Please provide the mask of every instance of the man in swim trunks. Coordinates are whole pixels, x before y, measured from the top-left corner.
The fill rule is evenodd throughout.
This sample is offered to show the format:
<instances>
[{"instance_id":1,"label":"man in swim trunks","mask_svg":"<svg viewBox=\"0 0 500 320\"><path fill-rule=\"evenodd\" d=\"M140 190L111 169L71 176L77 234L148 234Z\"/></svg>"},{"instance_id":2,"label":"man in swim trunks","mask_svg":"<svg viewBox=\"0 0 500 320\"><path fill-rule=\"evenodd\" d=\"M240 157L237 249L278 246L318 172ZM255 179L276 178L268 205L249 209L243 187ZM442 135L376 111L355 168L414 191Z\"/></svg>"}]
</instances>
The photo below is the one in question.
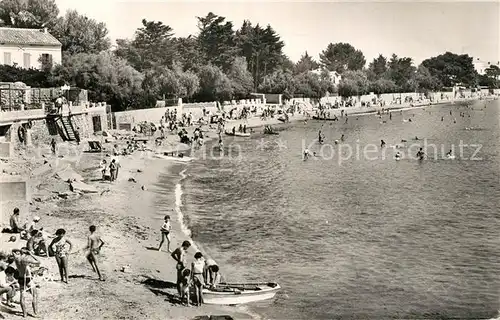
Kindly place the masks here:
<instances>
[{"instance_id":1,"label":"man in swim trunks","mask_svg":"<svg viewBox=\"0 0 500 320\"><path fill-rule=\"evenodd\" d=\"M88 243L87 247L88 251L86 257L92 267L93 271L97 273L99 277L99 280L104 281L104 279L101 274L97 264L98 260L97 257L104 243L100 236L95 233L96 229L95 224L89 227L90 234L88 237Z\"/></svg>"},{"instance_id":2,"label":"man in swim trunks","mask_svg":"<svg viewBox=\"0 0 500 320\"><path fill-rule=\"evenodd\" d=\"M27 248L22 248L21 250L17 249L13 249L12 252L14 256L14 260L19 276L18 281L20 288L20 303L23 314L23 317L27 318L27 312L25 300L25 295L27 291L32 295L33 299L32 303L33 311L32 317L38 317L37 312L38 298L38 294L36 286L33 282L30 267L31 265L36 266L40 266L40 261L35 257L31 254Z\"/></svg>"},{"instance_id":3,"label":"man in swim trunks","mask_svg":"<svg viewBox=\"0 0 500 320\"><path fill-rule=\"evenodd\" d=\"M172 252L171 257L177 262L176 266L177 274L177 287L179 295L180 296L182 295L181 288L181 282L183 278L182 271L186 268L187 264L186 258L187 254L187 251L191 245L191 243L187 240L182 243L181 247L180 247L176 249Z\"/></svg>"}]
</instances>

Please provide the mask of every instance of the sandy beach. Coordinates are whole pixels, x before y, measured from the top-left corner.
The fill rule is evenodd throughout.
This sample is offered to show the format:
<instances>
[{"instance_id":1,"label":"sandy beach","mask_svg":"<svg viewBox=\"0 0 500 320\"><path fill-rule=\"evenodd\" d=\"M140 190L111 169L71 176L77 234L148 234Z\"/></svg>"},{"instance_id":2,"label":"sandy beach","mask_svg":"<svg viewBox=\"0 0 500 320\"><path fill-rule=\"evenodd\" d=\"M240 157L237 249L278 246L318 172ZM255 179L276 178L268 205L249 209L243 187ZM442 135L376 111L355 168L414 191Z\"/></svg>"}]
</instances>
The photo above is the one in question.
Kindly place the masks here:
<instances>
[{"instance_id":1,"label":"sandy beach","mask_svg":"<svg viewBox=\"0 0 500 320\"><path fill-rule=\"evenodd\" d=\"M53 234L59 228L64 228L74 247L69 259L69 284L60 282L55 258L40 257L41 266L48 268L48 274L38 281L40 286L39 313L42 319L191 319L201 316L225 315L237 319L250 319L258 317L241 308L204 305L200 307L186 307L180 303L175 286L176 276L174 261L164 247L162 252L156 251L161 236L159 230L164 215L169 214L172 218L172 251L185 240L191 240L182 232L183 228L175 212L175 185L178 179L172 179L171 193L165 195L164 190L157 185L160 175L164 174L171 175L175 162L152 158L152 152L136 152L131 155L119 157L121 166L118 178L114 183L101 181L99 164L102 159L110 159L111 143L103 144L106 150L102 154L85 152L88 148L85 141L79 145L59 144L59 157L54 157L47 148L40 153L40 157L30 158L22 150L17 153L18 159L1 162L2 179L15 175L29 177L31 198L29 211L21 211L20 220L30 220L35 216L41 216L40 224L48 234ZM88 228L92 223L98 227L98 232L106 243L102 251L100 265L106 281L100 282L85 258L85 250ZM231 120L225 128L246 124L248 128L281 122L275 119L252 118L247 120ZM91 192L71 192L65 178L80 176ZM0 240L4 252L25 246L25 241L8 242L10 234L1 233ZM14 309L0 304L0 317L7 319L20 318L20 307L16 303ZM169 135L162 149L188 150L189 146L179 144L177 135ZM206 140L217 138L215 130L204 127ZM164 208L159 213L154 205L161 199ZM80 156L68 155L68 150L74 151L76 147ZM302 115L291 116L291 121L304 119ZM191 248L188 255L191 260L196 250ZM193 126L187 132L192 133ZM18 294L14 300L19 301ZM132 177L136 182L129 181Z\"/></svg>"}]
</instances>

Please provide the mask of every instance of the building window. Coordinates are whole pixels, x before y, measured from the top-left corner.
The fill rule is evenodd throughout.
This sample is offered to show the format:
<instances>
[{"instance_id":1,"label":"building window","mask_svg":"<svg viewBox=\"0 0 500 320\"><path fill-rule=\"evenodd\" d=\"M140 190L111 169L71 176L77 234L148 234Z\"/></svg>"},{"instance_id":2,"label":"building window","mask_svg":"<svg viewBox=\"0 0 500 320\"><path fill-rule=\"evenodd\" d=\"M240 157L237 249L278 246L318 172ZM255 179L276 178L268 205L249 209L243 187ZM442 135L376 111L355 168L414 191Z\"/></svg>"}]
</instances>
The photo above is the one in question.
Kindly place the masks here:
<instances>
[{"instance_id":1,"label":"building window","mask_svg":"<svg viewBox=\"0 0 500 320\"><path fill-rule=\"evenodd\" d=\"M41 66L42 70L48 70L52 69L53 63L52 54L42 54L40 58Z\"/></svg>"},{"instance_id":2,"label":"building window","mask_svg":"<svg viewBox=\"0 0 500 320\"><path fill-rule=\"evenodd\" d=\"M31 66L31 60L30 62L31 54L29 53L24 53L23 56L23 60L24 68L29 69Z\"/></svg>"},{"instance_id":3,"label":"building window","mask_svg":"<svg viewBox=\"0 0 500 320\"><path fill-rule=\"evenodd\" d=\"M12 64L11 59L11 53L9 52L4 52L4 64L9 65L11 65Z\"/></svg>"}]
</instances>

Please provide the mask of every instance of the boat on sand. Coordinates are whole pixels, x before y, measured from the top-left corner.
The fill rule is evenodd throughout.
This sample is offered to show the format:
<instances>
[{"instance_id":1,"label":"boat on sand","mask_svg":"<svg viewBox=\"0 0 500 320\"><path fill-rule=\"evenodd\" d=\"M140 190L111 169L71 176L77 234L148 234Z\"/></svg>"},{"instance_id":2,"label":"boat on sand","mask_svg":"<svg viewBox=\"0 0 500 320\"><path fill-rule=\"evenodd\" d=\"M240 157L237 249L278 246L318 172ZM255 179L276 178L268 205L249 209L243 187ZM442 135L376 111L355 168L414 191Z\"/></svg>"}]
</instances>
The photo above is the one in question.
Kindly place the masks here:
<instances>
[{"instance_id":1,"label":"boat on sand","mask_svg":"<svg viewBox=\"0 0 500 320\"><path fill-rule=\"evenodd\" d=\"M228 131L226 131L225 134L229 136L233 136L246 137L250 137L250 133L236 132L235 133Z\"/></svg>"},{"instance_id":2,"label":"boat on sand","mask_svg":"<svg viewBox=\"0 0 500 320\"><path fill-rule=\"evenodd\" d=\"M156 158L167 160L177 161L180 162L188 162L193 160L193 158L185 156L182 157L178 156L173 156L160 153L155 153L153 156Z\"/></svg>"},{"instance_id":3,"label":"boat on sand","mask_svg":"<svg viewBox=\"0 0 500 320\"><path fill-rule=\"evenodd\" d=\"M278 283L221 283L215 288L203 288L203 299L205 304L224 305L235 305L265 300L273 298L281 288Z\"/></svg>"}]
</instances>

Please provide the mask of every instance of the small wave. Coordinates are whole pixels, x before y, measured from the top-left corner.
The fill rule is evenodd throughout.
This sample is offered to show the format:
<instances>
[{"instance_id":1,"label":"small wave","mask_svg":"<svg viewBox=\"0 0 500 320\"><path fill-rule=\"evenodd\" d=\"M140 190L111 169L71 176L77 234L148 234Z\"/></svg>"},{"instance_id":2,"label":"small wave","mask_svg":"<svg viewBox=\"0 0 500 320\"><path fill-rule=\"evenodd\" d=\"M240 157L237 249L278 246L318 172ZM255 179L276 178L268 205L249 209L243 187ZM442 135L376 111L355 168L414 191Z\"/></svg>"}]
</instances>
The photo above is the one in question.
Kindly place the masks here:
<instances>
[{"instance_id":1,"label":"small wave","mask_svg":"<svg viewBox=\"0 0 500 320\"><path fill-rule=\"evenodd\" d=\"M180 181L176 184L175 191L175 210L177 214L179 225L180 223L182 233L188 237L189 237L193 247L194 248L198 251L198 249L194 242L191 238L191 231L185 223L184 221L184 217L183 213L181 209L183 205L182 202L182 197L183 193L182 186L182 180L184 180L187 176L185 173L187 169L183 169L179 174L181 177Z\"/></svg>"}]
</instances>

